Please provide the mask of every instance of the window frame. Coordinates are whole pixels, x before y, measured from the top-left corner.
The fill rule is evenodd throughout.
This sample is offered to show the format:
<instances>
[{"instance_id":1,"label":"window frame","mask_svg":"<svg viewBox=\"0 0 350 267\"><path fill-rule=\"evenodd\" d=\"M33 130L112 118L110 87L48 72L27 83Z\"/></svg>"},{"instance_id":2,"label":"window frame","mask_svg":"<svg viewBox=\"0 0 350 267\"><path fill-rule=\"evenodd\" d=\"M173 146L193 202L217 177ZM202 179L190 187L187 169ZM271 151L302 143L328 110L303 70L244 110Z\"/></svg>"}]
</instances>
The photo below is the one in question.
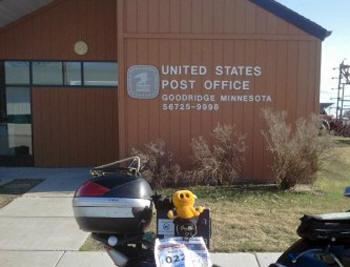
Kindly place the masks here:
<instances>
[{"instance_id":1,"label":"window frame","mask_svg":"<svg viewBox=\"0 0 350 267\"><path fill-rule=\"evenodd\" d=\"M0 123L3 123L3 121L7 116L6 96L6 92L5 73L5 61L0 61Z\"/></svg>"},{"instance_id":2,"label":"window frame","mask_svg":"<svg viewBox=\"0 0 350 267\"><path fill-rule=\"evenodd\" d=\"M118 69L118 61L114 60L56 60L52 59L48 60L37 60L25 59L21 60L17 59L3 59L2 62L29 62L29 84L7 84L5 79L5 87L20 87L22 86L36 88L43 88L47 87L58 88L113 88L118 89L119 85L118 72L117 75L117 86L111 85L85 85L84 76L84 63L113 63L117 64L117 71ZM61 63L62 71L62 85L42 84L33 84L33 62L57 62ZM81 85L66 85L66 81L64 73L64 64L68 62L69 63L80 63L81 81Z\"/></svg>"},{"instance_id":3,"label":"window frame","mask_svg":"<svg viewBox=\"0 0 350 267\"><path fill-rule=\"evenodd\" d=\"M62 67L63 83L63 87L67 87L69 88L74 87L78 88L81 87L85 87L84 85L83 68L83 62L85 61L69 60L64 60L66 61L62 61ZM67 84L67 82L65 74L65 64L68 63L79 63L80 65L80 75L81 81L80 79L81 84L79 85L71 85Z\"/></svg>"}]
</instances>

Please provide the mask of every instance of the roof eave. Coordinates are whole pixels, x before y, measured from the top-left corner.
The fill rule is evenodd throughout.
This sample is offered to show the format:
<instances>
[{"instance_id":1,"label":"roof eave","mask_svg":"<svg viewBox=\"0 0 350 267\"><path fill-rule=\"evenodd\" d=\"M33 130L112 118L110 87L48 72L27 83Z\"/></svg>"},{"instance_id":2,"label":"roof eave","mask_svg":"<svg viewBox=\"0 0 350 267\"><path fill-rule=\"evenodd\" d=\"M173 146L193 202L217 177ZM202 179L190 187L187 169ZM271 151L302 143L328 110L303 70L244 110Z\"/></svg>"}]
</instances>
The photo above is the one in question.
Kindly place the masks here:
<instances>
[{"instance_id":1,"label":"roof eave","mask_svg":"<svg viewBox=\"0 0 350 267\"><path fill-rule=\"evenodd\" d=\"M318 24L304 17L296 12L274 0L248 0L253 3L270 12L284 20L294 25L302 30L319 39L322 41L324 40L332 34L332 32L327 30Z\"/></svg>"}]
</instances>

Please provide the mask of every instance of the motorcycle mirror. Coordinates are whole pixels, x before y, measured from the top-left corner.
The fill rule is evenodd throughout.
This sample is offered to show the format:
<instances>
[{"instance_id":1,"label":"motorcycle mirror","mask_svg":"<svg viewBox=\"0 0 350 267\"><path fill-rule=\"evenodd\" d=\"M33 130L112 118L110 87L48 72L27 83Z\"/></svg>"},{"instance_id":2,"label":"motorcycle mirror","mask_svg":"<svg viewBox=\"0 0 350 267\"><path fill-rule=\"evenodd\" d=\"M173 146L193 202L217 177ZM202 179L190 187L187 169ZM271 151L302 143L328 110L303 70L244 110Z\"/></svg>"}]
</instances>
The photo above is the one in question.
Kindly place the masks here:
<instances>
[{"instance_id":1,"label":"motorcycle mirror","mask_svg":"<svg viewBox=\"0 0 350 267\"><path fill-rule=\"evenodd\" d=\"M344 196L347 197L349 197L350 199L350 187L346 187L344 192Z\"/></svg>"}]
</instances>

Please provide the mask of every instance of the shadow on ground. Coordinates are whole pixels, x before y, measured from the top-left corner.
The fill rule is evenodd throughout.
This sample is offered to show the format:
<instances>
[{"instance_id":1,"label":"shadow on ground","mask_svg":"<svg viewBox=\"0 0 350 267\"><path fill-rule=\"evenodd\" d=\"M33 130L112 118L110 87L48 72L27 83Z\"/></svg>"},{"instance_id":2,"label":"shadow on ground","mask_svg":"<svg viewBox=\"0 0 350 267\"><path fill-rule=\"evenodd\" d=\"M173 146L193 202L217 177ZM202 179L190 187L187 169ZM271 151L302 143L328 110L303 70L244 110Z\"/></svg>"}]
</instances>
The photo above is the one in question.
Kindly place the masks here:
<instances>
[{"instance_id":1,"label":"shadow on ground","mask_svg":"<svg viewBox=\"0 0 350 267\"><path fill-rule=\"evenodd\" d=\"M51 197L53 193L69 195L73 195L75 189L89 178L89 168L36 168L28 167L12 168L0 167L0 185L8 184L15 180L15 179L19 181L23 184L29 184L33 181L38 182L31 187L27 194L38 194L42 197L46 193L50 194ZM23 181L28 180L28 183ZM1 189L0 192L1 195Z\"/></svg>"},{"instance_id":2,"label":"shadow on ground","mask_svg":"<svg viewBox=\"0 0 350 267\"><path fill-rule=\"evenodd\" d=\"M340 145L350 146L350 139L340 139L336 141L336 142Z\"/></svg>"}]
</instances>

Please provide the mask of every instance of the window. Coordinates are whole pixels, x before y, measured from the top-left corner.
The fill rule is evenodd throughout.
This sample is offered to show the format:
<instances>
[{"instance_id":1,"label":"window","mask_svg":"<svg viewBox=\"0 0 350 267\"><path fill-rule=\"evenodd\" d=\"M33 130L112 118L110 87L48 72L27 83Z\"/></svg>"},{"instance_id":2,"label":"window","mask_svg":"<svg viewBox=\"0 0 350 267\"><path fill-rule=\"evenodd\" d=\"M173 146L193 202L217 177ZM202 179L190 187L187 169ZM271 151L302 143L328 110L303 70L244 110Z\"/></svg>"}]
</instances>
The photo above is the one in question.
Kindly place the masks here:
<instances>
[{"instance_id":1,"label":"window","mask_svg":"<svg viewBox=\"0 0 350 267\"><path fill-rule=\"evenodd\" d=\"M7 87L6 90L7 113L8 116L13 115L29 115L31 114L30 101L30 89L27 87Z\"/></svg>"},{"instance_id":2,"label":"window","mask_svg":"<svg viewBox=\"0 0 350 267\"><path fill-rule=\"evenodd\" d=\"M64 79L65 85L70 86L80 86L82 85L82 81L81 62L64 62L63 69L64 67Z\"/></svg>"},{"instance_id":3,"label":"window","mask_svg":"<svg viewBox=\"0 0 350 267\"><path fill-rule=\"evenodd\" d=\"M111 62L85 62L83 63L84 73L84 85L87 86L116 86L118 85L117 78L117 63Z\"/></svg>"},{"instance_id":4,"label":"window","mask_svg":"<svg viewBox=\"0 0 350 267\"><path fill-rule=\"evenodd\" d=\"M118 75L117 62L112 62L90 61L85 62L79 61L7 61L2 63L4 77L6 86L36 86L75 87L118 87Z\"/></svg>"},{"instance_id":5,"label":"window","mask_svg":"<svg viewBox=\"0 0 350 267\"><path fill-rule=\"evenodd\" d=\"M33 62L32 64L33 80L33 84L36 85L58 85L62 86L63 84L63 77L62 62Z\"/></svg>"},{"instance_id":6,"label":"window","mask_svg":"<svg viewBox=\"0 0 350 267\"><path fill-rule=\"evenodd\" d=\"M5 64L5 83L9 85L29 85L30 83L30 66L29 62L23 61L6 61Z\"/></svg>"},{"instance_id":7,"label":"window","mask_svg":"<svg viewBox=\"0 0 350 267\"><path fill-rule=\"evenodd\" d=\"M30 87L16 87L10 86L6 88L6 116L0 125L0 156L32 156L32 134L30 98Z\"/></svg>"}]
</instances>

